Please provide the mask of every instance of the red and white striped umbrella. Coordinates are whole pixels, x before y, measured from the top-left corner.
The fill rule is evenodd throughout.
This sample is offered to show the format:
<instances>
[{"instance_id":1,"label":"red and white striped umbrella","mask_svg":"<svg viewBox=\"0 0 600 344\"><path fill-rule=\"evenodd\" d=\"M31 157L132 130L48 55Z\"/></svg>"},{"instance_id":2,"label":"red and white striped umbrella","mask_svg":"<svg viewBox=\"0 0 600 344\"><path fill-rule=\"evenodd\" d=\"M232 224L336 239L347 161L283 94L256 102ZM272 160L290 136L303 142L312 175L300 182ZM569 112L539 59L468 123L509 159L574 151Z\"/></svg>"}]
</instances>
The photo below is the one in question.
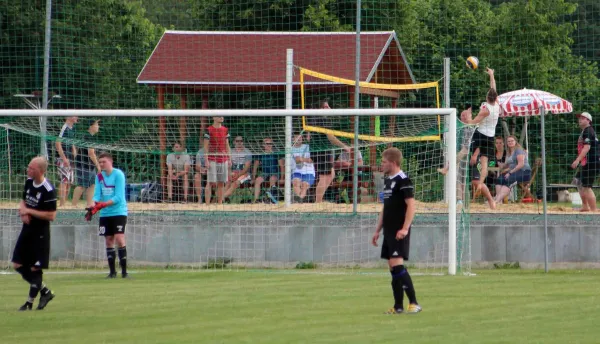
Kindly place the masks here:
<instances>
[{"instance_id":1,"label":"red and white striped umbrella","mask_svg":"<svg viewBox=\"0 0 600 344\"><path fill-rule=\"evenodd\" d=\"M573 111L572 104L568 101L548 92L536 90L524 89L510 92L499 95L498 99L501 110L500 117L517 117L536 116L540 115L540 108L543 107L546 111L554 114L565 113L569 113Z\"/></svg>"}]
</instances>

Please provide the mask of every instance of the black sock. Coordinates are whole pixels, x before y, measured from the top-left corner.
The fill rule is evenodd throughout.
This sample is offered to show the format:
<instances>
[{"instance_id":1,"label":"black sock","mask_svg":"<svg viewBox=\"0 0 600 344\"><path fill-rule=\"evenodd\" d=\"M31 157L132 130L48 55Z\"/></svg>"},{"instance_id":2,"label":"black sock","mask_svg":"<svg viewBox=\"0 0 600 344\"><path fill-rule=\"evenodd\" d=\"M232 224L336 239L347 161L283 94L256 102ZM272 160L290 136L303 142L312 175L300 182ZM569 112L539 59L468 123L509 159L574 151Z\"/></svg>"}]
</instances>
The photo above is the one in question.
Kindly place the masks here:
<instances>
[{"instance_id":1,"label":"black sock","mask_svg":"<svg viewBox=\"0 0 600 344\"><path fill-rule=\"evenodd\" d=\"M106 251L108 263L111 275L112 274L116 274L115 263L115 258L116 260L115 253L115 249L113 248L107 248Z\"/></svg>"},{"instance_id":2,"label":"black sock","mask_svg":"<svg viewBox=\"0 0 600 344\"><path fill-rule=\"evenodd\" d=\"M394 298L395 303L394 304L394 309L403 309L403 305L404 291L402 287L402 281L401 277L399 273L399 266L394 266L390 272L392 276L392 282L391 282Z\"/></svg>"},{"instance_id":3,"label":"black sock","mask_svg":"<svg viewBox=\"0 0 600 344\"><path fill-rule=\"evenodd\" d=\"M394 268L399 268L399 272L398 272L402 281L403 287L405 291L410 303L413 304L418 304L416 297L415 291L412 280L407 270L404 266L405 265L401 265Z\"/></svg>"},{"instance_id":4,"label":"black sock","mask_svg":"<svg viewBox=\"0 0 600 344\"><path fill-rule=\"evenodd\" d=\"M118 248L118 253L120 266L122 270L122 274L126 274L127 257L127 253L125 245L124 247L122 247Z\"/></svg>"},{"instance_id":5,"label":"black sock","mask_svg":"<svg viewBox=\"0 0 600 344\"><path fill-rule=\"evenodd\" d=\"M23 265L15 269L22 277L24 280L30 284L32 284L32 272L29 267Z\"/></svg>"},{"instance_id":6,"label":"black sock","mask_svg":"<svg viewBox=\"0 0 600 344\"><path fill-rule=\"evenodd\" d=\"M32 280L30 285L29 294L29 298L30 300L34 300L37 296L41 288L42 284L42 271L40 270L35 270L37 271L32 271Z\"/></svg>"}]
</instances>

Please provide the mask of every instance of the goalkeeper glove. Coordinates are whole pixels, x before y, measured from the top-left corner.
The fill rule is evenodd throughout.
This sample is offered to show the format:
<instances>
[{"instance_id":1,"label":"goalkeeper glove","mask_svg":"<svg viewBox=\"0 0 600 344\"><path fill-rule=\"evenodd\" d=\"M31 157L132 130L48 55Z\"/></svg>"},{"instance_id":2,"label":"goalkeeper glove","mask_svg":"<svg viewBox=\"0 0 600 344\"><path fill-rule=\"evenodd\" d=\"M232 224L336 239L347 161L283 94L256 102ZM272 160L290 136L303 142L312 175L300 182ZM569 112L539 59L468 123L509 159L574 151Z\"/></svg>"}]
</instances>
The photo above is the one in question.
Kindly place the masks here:
<instances>
[{"instance_id":1,"label":"goalkeeper glove","mask_svg":"<svg viewBox=\"0 0 600 344\"><path fill-rule=\"evenodd\" d=\"M87 221L91 221L92 217L99 211L104 208L108 206L108 203L106 202L98 202L92 207L86 208L86 213L85 218Z\"/></svg>"}]
</instances>

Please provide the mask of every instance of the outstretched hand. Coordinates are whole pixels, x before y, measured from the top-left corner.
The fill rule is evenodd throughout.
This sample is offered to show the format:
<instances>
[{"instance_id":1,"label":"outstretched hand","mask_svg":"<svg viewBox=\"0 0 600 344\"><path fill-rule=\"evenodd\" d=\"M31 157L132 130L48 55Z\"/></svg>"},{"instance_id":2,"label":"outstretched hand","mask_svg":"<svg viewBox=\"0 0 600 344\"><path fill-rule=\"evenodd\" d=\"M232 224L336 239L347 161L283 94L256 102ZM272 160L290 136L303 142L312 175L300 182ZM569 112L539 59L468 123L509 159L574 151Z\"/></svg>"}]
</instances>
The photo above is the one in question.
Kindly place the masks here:
<instances>
[{"instance_id":1,"label":"outstretched hand","mask_svg":"<svg viewBox=\"0 0 600 344\"><path fill-rule=\"evenodd\" d=\"M488 67L486 67L486 73L490 75L490 76L494 75L494 69L492 69Z\"/></svg>"}]
</instances>

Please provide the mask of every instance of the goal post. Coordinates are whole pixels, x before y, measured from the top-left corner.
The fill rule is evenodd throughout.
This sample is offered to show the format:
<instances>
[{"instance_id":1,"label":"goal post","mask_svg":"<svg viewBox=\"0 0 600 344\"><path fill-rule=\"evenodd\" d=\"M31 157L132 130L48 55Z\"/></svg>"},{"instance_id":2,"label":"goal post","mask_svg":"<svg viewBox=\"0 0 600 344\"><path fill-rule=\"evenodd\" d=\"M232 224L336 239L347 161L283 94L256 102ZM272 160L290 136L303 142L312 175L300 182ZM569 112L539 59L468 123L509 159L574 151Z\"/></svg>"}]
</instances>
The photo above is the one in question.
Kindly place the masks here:
<instances>
[{"instance_id":1,"label":"goal post","mask_svg":"<svg viewBox=\"0 0 600 344\"><path fill-rule=\"evenodd\" d=\"M61 141L68 145L115 153L118 167L126 170L131 221L128 234L131 262L181 265L201 269L299 268L307 266L318 271L352 271L383 266L377 250L369 244L377 216L381 209L382 174L379 169L380 153L388 147L397 147L404 152L403 167L415 185L415 198L418 203L410 262L418 271L429 274L454 274L470 271L470 241L464 208L457 209L457 192L451 193L444 201L444 190L460 190L456 163L457 143L464 127L457 127L456 109L381 108L377 109L179 110L0 110L1 125L7 134L0 137L2 149L16 153L0 165L2 177L13 174L11 190L1 190L1 213L11 219L2 241L2 261L8 261L19 229L18 217L10 216L17 206L23 177L13 171L22 171L39 146L39 115L48 118L47 139L54 144L58 139L58 132L67 117L77 116L76 137ZM225 204L196 204L193 165L186 183L190 188L188 198L179 203L168 203L164 200L149 201L140 199L141 187L147 192L151 181L160 184L160 156L175 154L170 147L163 151L157 138L164 134L168 143L179 143L180 130L168 123L180 123L176 118L186 117L188 136L199 136L202 118L224 117L224 125L232 131L232 151L239 148L236 137L242 137L260 172L261 156L266 154L261 147L268 137L276 145L279 156L294 156L300 147L295 141L289 153L286 119L291 117L295 131L294 136L302 135L300 118L325 117L333 120L354 117L366 119L375 115L386 121L393 117L399 123L418 117L444 117L448 120L431 120L446 140L402 142L402 140L375 142L358 140L364 156L375 146L377 164L361 166L357 181L340 175L343 150L330 147L335 160L335 179L328 188L340 197L317 204L312 196L318 183L311 184L306 199L298 201L296 196L296 175L291 185L292 200L287 208L283 196L270 203L265 195L266 185L259 189L260 203L251 203L255 186L241 182ZM69 205L59 209L59 215L53 226L59 234L52 240L66 240L55 254L58 265L67 268L93 268L105 265L102 244L97 237L94 224L83 221L84 200L77 207ZM84 123L100 119L100 131L97 137L85 136ZM352 210L352 204L345 201L355 189L360 198L356 214ZM57 172L51 160L48 179L58 188ZM448 166L447 179L436 170L444 165ZM160 117L165 119L166 127L158 126ZM286 188L281 177L278 188ZM180 154L196 155L195 150ZM450 181L451 185L444 185L444 180Z\"/></svg>"}]
</instances>

